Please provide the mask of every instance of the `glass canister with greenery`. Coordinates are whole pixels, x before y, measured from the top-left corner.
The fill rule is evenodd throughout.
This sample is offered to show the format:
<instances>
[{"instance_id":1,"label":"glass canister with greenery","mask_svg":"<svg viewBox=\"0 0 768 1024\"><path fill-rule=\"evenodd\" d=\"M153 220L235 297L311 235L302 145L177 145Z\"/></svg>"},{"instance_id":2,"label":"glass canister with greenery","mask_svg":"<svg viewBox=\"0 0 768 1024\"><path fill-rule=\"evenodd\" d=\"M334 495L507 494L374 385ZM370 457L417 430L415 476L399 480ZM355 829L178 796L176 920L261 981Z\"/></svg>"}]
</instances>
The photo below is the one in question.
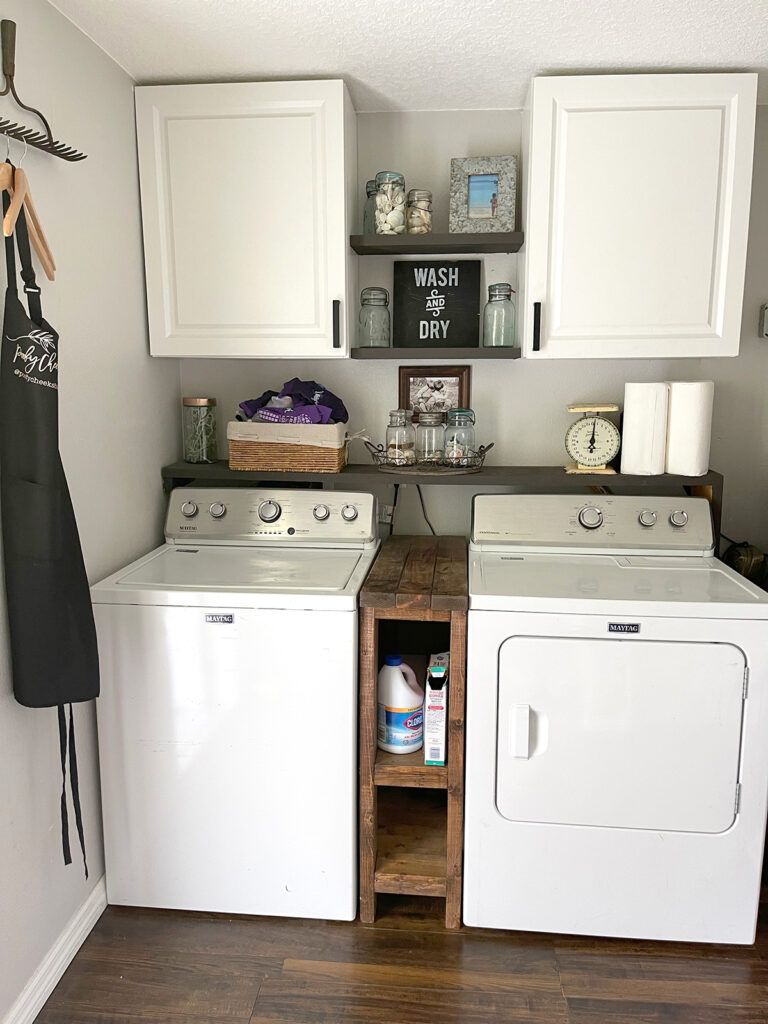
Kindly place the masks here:
<instances>
[{"instance_id":1,"label":"glass canister with greenery","mask_svg":"<svg viewBox=\"0 0 768 1024\"><path fill-rule=\"evenodd\" d=\"M191 463L214 463L217 458L216 416L216 398L183 397L182 402L183 457L185 461Z\"/></svg>"}]
</instances>

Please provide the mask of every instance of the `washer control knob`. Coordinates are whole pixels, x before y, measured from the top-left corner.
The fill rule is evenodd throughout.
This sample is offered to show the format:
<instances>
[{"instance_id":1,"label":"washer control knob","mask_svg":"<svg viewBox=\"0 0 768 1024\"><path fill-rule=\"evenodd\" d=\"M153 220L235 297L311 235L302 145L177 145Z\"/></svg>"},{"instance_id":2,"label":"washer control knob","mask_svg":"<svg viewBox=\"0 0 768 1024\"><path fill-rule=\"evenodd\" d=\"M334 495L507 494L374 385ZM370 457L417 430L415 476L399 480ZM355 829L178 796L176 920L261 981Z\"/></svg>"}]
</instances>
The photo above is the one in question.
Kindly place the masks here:
<instances>
[{"instance_id":1,"label":"washer control knob","mask_svg":"<svg viewBox=\"0 0 768 1024\"><path fill-rule=\"evenodd\" d=\"M330 511L327 505L323 504L317 504L313 510L313 516L318 522L322 522L328 519L330 515Z\"/></svg>"},{"instance_id":2,"label":"washer control knob","mask_svg":"<svg viewBox=\"0 0 768 1024\"><path fill-rule=\"evenodd\" d=\"M602 525L603 521L603 514L600 509L594 506L585 506L578 512L578 520L581 526L587 529L596 529Z\"/></svg>"},{"instance_id":3,"label":"washer control knob","mask_svg":"<svg viewBox=\"0 0 768 1024\"><path fill-rule=\"evenodd\" d=\"M344 520L348 522L352 522L358 518L358 510L354 505L348 504L342 507L341 511L341 515Z\"/></svg>"},{"instance_id":4,"label":"washer control knob","mask_svg":"<svg viewBox=\"0 0 768 1024\"><path fill-rule=\"evenodd\" d=\"M266 500L259 505L258 512L260 519L266 523L272 523L277 521L281 514L281 507L276 501L270 500Z\"/></svg>"},{"instance_id":5,"label":"washer control knob","mask_svg":"<svg viewBox=\"0 0 768 1024\"><path fill-rule=\"evenodd\" d=\"M655 511L644 509L639 513L638 520L640 525L647 528L652 527L656 524L657 518L657 514Z\"/></svg>"},{"instance_id":6,"label":"washer control knob","mask_svg":"<svg viewBox=\"0 0 768 1024\"><path fill-rule=\"evenodd\" d=\"M226 506L221 502L214 502L209 509L210 515L215 519L221 519L226 513Z\"/></svg>"},{"instance_id":7,"label":"washer control knob","mask_svg":"<svg viewBox=\"0 0 768 1024\"><path fill-rule=\"evenodd\" d=\"M676 528L684 527L688 521L688 515L686 511L682 510L675 510L670 514L669 521L672 526Z\"/></svg>"},{"instance_id":8,"label":"washer control knob","mask_svg":"<svg viewBox=\"0 0 768 1024\"><path fill-rule=\"evenodd\" d=\"M198 507L196 503L192 501L186 501L182 504L181 509L182 515L186 518L192 518L198 514Z\"/></svg>"}]
</instances>

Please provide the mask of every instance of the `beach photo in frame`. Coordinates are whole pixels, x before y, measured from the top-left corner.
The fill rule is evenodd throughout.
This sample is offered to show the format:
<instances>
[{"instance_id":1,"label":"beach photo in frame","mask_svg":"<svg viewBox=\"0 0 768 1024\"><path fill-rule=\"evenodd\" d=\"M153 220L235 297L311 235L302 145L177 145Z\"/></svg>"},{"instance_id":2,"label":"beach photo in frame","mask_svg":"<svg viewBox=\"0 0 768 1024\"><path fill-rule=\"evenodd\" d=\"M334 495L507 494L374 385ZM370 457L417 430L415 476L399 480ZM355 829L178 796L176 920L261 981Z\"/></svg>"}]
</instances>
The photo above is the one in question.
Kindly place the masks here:
<instances>
[{"instance_id":1,"label":"beach photo in frame","mask_svg":"<svg viewBox=\"0 0 768 1024\"><path fill-rule=\"evenodd\" d=\"M439 412L446 414L451 408L470 408L470 366L399 366L399 408L412 410L415 417L421 412Z\"/></svg>"},{"instance_id":2,"label":"beach photo in frame","mask_svg":"<svg viewBox=\"0 0 768 1024\"><path fill-rule=\"evenodd\" d=\"M451 159L449 223L449 232L456 233L511 232L515 230L517 189L517 156L499 156L495 157L458 158Z\"/></svg>"}]
</instances>

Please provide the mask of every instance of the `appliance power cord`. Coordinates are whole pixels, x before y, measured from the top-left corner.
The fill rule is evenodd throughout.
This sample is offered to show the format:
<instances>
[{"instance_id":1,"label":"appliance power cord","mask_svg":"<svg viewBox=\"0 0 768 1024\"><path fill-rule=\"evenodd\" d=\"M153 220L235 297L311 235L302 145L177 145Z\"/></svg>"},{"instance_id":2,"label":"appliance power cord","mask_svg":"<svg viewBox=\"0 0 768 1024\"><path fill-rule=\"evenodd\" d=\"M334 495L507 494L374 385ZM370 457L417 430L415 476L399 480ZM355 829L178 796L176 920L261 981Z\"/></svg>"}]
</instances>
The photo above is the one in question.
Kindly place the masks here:
<instances>
[{"instance_id":1,"label":"appliance power cord","mask_svg":"<svg viewBox=\"0 0 768 1024\"><path fill-rule=\"evenodd\" d=\"M433 536L437 534L429 518L427 513L421 487L422 486L417 484L416 488L420 501L424 519Z\"/></svg>"}]
</instances>

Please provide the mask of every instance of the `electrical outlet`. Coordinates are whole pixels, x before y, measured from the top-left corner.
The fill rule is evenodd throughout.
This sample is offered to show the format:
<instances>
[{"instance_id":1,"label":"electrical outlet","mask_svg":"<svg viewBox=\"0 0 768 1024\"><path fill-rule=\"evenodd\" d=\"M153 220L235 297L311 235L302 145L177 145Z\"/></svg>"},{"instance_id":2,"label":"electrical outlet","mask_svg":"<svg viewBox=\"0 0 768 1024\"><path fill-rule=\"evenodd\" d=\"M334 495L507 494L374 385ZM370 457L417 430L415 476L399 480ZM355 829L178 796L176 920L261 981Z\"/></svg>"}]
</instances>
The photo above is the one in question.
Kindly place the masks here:
<instances>
[{"instance_id":1,"label":"electrical outlet","mask_svg":"<svg viewBox=\"0 0 768 1024\"><path fill-rule=\"evenodd\" d=\"M394 515L394 505L379 504L378 523L388 525L392 524Z\"/></svg>"},{"instance_id":2,"label":"electrical outlet","mask_svg":"<svg viewBox=\"0 0 768 1024\"><path fill-rule=\"evenodd\" d=\"M760 307L759 332L759 336L762 338L768 338L768 302Z\"/></svg>"}]
</instances>

